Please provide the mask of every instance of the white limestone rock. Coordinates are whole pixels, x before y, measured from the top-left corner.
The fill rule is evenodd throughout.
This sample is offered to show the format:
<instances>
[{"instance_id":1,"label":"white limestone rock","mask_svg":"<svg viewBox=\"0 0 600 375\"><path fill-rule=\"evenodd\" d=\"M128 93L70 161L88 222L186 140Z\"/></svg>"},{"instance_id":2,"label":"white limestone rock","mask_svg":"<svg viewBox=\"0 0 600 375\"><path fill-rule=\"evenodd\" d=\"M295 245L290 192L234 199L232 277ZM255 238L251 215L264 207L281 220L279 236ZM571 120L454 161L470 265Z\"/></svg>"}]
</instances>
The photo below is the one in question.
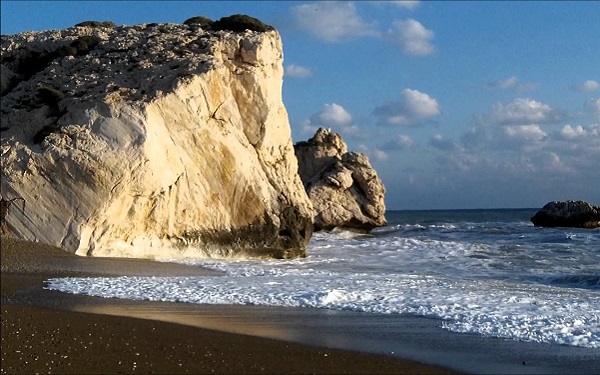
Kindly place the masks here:
<instances>
[{"instance_id":1,"label":"white limestone rock","mask_svg":"<svg viewBox=\"0 0 600 375\"><path fill-rule=\"evenodd\" d=\"M205 31L197 27L177 24L146 24L128 27L82 27L2 36L2 66L21 77L2 97L1 112L3 129L0 146L2 160L1 191L5 200L21 196L26 202L26 211L12 210L5 217L7 231L13 236L58 246L81 255L162 258L184 257L261 256L284 257L303 256L312 232L312 207L298 176L289 123L282 99L283 54L280 36L276 31L254 32ZM100 42L77 55L58 57L41 67L32 65L32 56L47 56L74 43L93 40Z\"/></svg>"},{"instance_id":2,"label":"white limestone rock","mask_svg":"<svg viewBox=\"0 0 600 375\"><path fill-rule=\"evenodd\" d=\"M368 232L374 228L386 225L384 196L385 188L382 182L364 154L347 151L347 146L339 134L333 132L329 129L320 128L312 138L305 142L296 143L295 150L299 165L299 173L313 205L314 211L314 230L330 230L336 228L347 229L363 232Z\"/></svg>"}]
</instances>

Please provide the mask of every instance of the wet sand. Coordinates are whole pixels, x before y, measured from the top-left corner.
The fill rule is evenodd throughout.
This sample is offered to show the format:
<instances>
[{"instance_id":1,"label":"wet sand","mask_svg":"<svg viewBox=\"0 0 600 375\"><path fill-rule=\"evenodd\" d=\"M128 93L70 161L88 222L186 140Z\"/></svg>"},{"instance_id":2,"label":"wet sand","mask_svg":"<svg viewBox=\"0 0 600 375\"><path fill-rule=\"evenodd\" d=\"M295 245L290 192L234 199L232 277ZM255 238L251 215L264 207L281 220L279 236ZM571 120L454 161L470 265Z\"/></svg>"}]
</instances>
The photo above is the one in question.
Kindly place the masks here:
<instances>
[{"instance_id":1,"label":"wet sand","mask_svg":"<svg viewBox=\"0 0 600 375\"><path fill-rule=\"evenodd\" d=\"M1 237L1 373L75 373L79 374L144 373L211 373L234 374L274 373L279 374L308 373L331 374L395 374L456 373L445 368L389 356L337 349L325 346L314 346L260 337L260 330L269 328L267 324L255 328L256 335L227 332L227 311L234 310L237 316L244 311L240 308L218 307L220 319L212 319L211 329L202 328L190 321L190 325L171 322L185 322L191 316L198 320L207 309L186 305L184 309L173 307L182 304L123 301L65 294L43 289L44 281L56 277L106 276L129 275L147 276L216 275L216 272L195 267L144 260L77 257L58 248Z\"/></svg>"}]
</instances>

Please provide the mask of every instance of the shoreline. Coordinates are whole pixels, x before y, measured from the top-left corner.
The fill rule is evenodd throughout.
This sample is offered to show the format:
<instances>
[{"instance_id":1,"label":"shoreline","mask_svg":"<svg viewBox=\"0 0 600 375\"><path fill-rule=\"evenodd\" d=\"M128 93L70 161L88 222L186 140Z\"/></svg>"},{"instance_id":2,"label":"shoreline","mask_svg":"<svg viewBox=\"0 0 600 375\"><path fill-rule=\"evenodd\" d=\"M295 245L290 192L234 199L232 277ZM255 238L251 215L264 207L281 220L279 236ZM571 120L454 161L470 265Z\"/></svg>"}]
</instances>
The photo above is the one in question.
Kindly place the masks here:
<instances>
[{"instance_id":1,"label":"shoreline","mask_svg":"<svg viewBox=\"0 0 600 375\"><path fill-rule=\"evenodd\" d=\"M197 324L185 323L185 317L201 318L207 309L186 306L194 314L186 313L173 303L132 302L66 294L43 289L43 281L55 277L70 277L132 275L145 276L173 275L206 276L220 273L195 267L137 259L83 258L50 246L2 237L0 248L1 256L2 340L2 373L39 373L43 372L68 373L272 373L282 374L301 373L350 373L393 374L458 373L447 368L386 355L332 348L328 345L309 345L266 337L262 334L237 333L226 332L228 311L239 315L243 307L219 306L217 314L226 316L210 329ZM255 333L269 327L260 325ZM143 311L135 312L134 305Z\"/></svg>"},{"instance_id":2,"label":"shoreline","mask_svg":"<svg viewBox=\"0 0 600 375\"><path fill-rule=\"evenodd\" d=\"M223 373L445 373L512 374L600 374L600 350L596 349L520 341L453 332L440 328L440 320L393 314L373 314L321 309L244 305L201 305L172 302L160 302L105 298L63 293L42 288L43 282L53 277L122 275L125 270L130 275L161 276L177 275L218 276L220 272L180 264L132 259L89 258L77 257L55 248L46 249L51 255L35 253L40 244L22 243L26 247L24 260L19 261L20 272L7 272L5 260L15 251L2 252L2 317L5 324L4 303L21 306L44 306L65 317L75 313L85 314L87 320L79 320L77 334L86 333L92 327L81 325L89 320L100 325L101 319L113 319L129 326L130 319L147 327L143 331L165 324L176 327L173 332L193 333L188 342L195 352L206 353L205 339L207 333L219 337L217 346L222 354L219 364L209 368L185 362L185 372L180 368L161 369L160 373L200 373L213 371ZM146 367L147 372L153 372L163 355L164 347ZM119 343L127 342L130 336L121 331L112 332L111 346L119 336ZM274 353L288 352L286 362L273 362ZM77 373L103 372L83 366ZM124 345L116 354L104 354L104 360L128 350ZM244 348L236 347L238 340L251 340ZM45 327L37 322L36 336ZM167 328L166 341L173 336ZM3 325L3 361L5 344ZM135 371L131 368L125 372L139 372L139 366ZM240 362L239 367L233 368L233 362ZM5 340L14 347L15 341ZM248 348L253 351L248 358ZM148 351L157 350L144 347Z\"/></svg>"}]
</instances>

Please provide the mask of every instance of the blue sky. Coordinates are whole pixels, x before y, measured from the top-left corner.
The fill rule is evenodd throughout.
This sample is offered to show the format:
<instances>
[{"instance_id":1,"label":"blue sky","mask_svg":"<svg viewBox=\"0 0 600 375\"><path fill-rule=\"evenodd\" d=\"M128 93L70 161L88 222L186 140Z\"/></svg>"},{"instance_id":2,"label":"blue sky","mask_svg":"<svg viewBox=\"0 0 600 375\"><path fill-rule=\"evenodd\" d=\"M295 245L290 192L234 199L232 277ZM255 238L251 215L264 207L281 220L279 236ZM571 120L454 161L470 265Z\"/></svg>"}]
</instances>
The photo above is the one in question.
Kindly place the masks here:
<instances>
[{"instance_id":1,"label":"blue sky","mask_svg":"<svg viewBox=\"0 0 600 375\"><path fill-rule=\"evenodd\" d=\"M180 22L200 14L215 20L235 13L248 14L276 27L283 38L285 72L283 94L295 142L310 138L319 126L329 127L342 134L350 149L366 153L386 186L387 209L425 209L539 207L551 200L583 199L600 205L600 2L585 2L365 1L350 2L232 1L106 1L34 1L1 1L1 34L11 34L24 31L65 28L86 20L108 20L127 25L155 22Z\"/></svg>"}]
</instances>

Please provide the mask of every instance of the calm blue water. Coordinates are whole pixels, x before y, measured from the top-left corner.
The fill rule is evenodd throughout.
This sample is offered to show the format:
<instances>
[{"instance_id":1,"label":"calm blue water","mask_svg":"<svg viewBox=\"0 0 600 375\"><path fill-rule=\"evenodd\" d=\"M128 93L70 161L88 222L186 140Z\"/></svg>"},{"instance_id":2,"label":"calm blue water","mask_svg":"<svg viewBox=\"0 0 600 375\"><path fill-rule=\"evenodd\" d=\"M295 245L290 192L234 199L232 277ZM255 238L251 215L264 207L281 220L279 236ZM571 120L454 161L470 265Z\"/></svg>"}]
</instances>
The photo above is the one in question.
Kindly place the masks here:
<instances>
[{"instance_id":1,"label":"calm blue water","mask_svg":"<svg viewBox=\"0 0 600 375\"><path fill-rule=\"evenodd\" d=\"M207 304L243 304L302 307L356 311L378 314L399 314L423 316L438 320L441 327L451 331L545 343L600 348L600 231L568 228L536 228L528 221L536 209L494 210L392 211L387 213L389 226L375 230L371 235L359 235L348 232L316 233L310 243L307 258L291 260L245 260L189 259L176 261L223 271L223 276L201 277L170 277L73 278L51 280L48 287L66 292L118 298L155 300Z\"/></svg>"}]
</instances>

